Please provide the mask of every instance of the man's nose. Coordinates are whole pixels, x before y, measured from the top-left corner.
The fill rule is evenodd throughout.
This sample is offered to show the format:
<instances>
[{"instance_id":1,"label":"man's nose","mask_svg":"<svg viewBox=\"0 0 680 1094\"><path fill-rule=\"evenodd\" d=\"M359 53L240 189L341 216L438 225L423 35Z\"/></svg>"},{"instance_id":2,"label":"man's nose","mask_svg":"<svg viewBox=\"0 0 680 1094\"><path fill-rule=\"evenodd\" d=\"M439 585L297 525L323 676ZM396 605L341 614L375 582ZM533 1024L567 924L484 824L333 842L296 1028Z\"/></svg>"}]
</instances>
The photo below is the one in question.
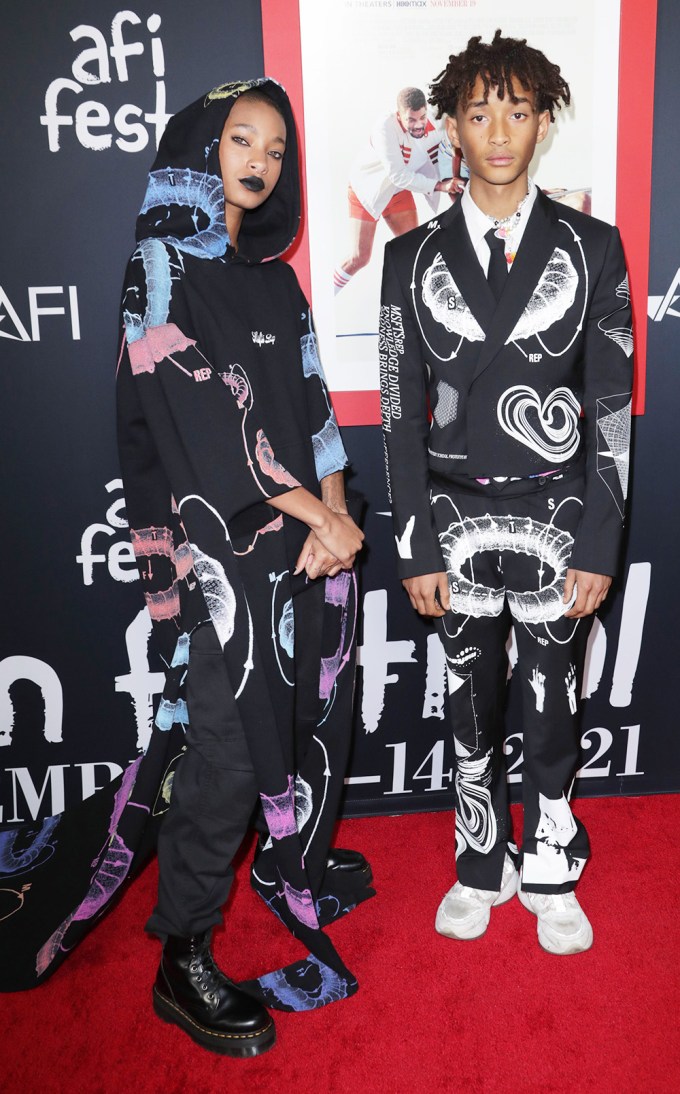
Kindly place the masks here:
<instances>
[{"instance_id":1,"label":"man's nose","mask_svg":"<svg viewBox=\"0 0 680 1094\"><path fill-rule=\"evenodd\" d=\"M492 143L497 144L506 144L509 138L504 123L499 121L492 125L489 138Z\"/></svg>"}]
</instances>

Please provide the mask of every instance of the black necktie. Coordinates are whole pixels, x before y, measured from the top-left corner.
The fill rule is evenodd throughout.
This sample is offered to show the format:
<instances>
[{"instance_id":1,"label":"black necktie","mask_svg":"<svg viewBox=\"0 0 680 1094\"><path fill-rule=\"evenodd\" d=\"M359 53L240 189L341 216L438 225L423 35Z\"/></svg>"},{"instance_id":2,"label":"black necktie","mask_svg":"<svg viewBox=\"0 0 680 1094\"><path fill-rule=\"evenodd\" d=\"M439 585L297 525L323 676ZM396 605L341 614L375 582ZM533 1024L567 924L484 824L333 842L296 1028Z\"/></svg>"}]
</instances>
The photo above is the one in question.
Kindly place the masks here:
<instances>
[{"instance_id":1,"label":"black necktie","mask_svg":"<svg viewBox=\"0 0 680 1094\"><path fill-rule=\"evenodd\" d=\"M505 254L505 241L495 234L495 229L491 228L484 237L490 249L490 259L488 271L488 282L497 302L500 297L507 279L508 269Z\"/></svg>"}]
</instances>

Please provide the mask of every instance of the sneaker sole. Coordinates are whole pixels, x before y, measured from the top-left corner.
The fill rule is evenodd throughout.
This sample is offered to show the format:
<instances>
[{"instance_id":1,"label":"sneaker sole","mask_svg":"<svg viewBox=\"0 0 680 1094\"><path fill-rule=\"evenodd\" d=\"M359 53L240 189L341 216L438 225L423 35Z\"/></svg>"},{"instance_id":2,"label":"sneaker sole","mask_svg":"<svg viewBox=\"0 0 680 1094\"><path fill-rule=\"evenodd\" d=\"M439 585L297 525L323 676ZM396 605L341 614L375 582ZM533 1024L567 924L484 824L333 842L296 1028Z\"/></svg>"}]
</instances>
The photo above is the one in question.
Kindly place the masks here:
<instances>
[{"instance_id":1,"label":"sneaker sole","mask_svg":"<svg viewBox=\"0 0 680 1094\"><path fill-rule=\"evenodd\" d=\"M518 890L519 877L516 869L509 880L489 907L489 916L481 930L477 930L474 934L466 932L464 928L450 926L443 912L441 917L438 909L435 921L435 929L440 935L462 941L473 941L483 936L488 928L491 908L499 906L511 900Z\"/></svg>"},{"instance_id":2,"label":"sneaker sole","mask_svg":"<svg viewBox=\"0 0 680 1094\"><path fill-rule=\"evenodd\" d=\"M517 894L521 904L537 918L537 933L539 945L548 953L559 956L567 956L585 952L593 946L593 932L590 923L586 922L586 928L571 940L564 940L557 936L552 936L540 921L537 914L528 902L520 888Z\"/></svg>"},{"instance_id":3,"label":"sneaker sole","mask_svg":"<svg viewBox=\"0 0 680 1094\"><path fill-rule=\"evenodd\" d=\"M223 1055L242 1058L258 1056L274 1046L276 1039L275 1024L271 1018L268 1024L255 1032L246 1034L236 1034L220 1033L199 1024L173 1002L165 997L154 986L152 990L154 1011L162 1021L179 1027L194 1041L210 1051Z\"/></svg>"},{"instance_id":4,"label":"sneaker sole","mask_svg":"<svg viewBox=\"0 0 680 1094\"><path fill-rule=\"evenodd\" d=\"M462 933L462 927L457 927L449 926L447 919L442 915L441 920L438 911L435 921L435 928L436 932L445 937L460 941L472 941L481 937L485 934L488 927L488 922L476 933L472 934L466 933Z\"/></svg>"}]
</instances>

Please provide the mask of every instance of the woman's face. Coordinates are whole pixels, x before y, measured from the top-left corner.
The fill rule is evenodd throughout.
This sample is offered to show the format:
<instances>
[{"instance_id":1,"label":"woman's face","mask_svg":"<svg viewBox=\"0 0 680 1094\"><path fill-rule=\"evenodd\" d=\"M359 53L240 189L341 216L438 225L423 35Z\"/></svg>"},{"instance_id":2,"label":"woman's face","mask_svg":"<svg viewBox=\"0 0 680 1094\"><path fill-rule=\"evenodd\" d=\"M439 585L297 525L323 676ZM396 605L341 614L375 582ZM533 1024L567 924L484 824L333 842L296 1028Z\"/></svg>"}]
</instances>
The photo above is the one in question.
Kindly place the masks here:
<instances>
[{"instance_id":1,"label":"woman's face","mask_svg":"<svg viewBox=\"0 0 680 1094\"><path fill-rule=\"evenodd\" d=\"M225 205L243 213L257 208L270 196L280 177L285 150L286 128L284 120L275 108L264 102L241 97L237 100L228 117L221 136L219 148L219 160L225 195Z\"/></svg>"}]
</instances>

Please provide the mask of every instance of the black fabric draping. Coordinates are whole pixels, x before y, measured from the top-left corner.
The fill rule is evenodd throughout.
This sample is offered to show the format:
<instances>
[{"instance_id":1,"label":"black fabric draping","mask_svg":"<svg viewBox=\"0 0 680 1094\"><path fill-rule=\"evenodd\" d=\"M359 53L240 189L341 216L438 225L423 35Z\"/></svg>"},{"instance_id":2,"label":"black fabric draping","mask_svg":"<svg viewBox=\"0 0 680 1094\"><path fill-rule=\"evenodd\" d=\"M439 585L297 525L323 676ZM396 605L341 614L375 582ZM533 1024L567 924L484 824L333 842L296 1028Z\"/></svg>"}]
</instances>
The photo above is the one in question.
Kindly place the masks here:
<instances>
[{"instance_id":1,"label":"black fabric draping","mask_svg":"<svg viewBox=\"0 0 680 1094\"><path fill-rule=\"evenodd\" d=\"M124 340L118 377L119 443L131 534L156 635L170 672L159 715L162 731L189 718L182 689L192 629L210 618L223 651L235 714L242 721L272 842L264 858L274 866L261 894L278 917L310 950L309 958L252 982L251 989L272 1006L306 1010L353 993L357 983L318 924L323 868L346 764L356 598L354 576L345 572L326 580L324 638L319 665L320 718L314 742L300 771L295 766L291 570L308 528L268 506L268 499L300 485L320 496L319 480L345 466L346 459L323 380L309 308L289 267L272 259L288 245L299 222L299 187L294 123L285 91L271 80L219 87L172 120L162 141L137 226L138 247L129 263L123 295ZM218 157L219 140L227 115L240 93L255 85L277 102L286 120L287 148L278 187L261 207L245 214L236 255L227 235Z\"/></svg>"},{"instance_id":2,"label":"black fabric draping","mask_svg":"<svg viewBox=\"0 0 680 1094\"><path fill-rule=\"evenodd\" d=\"M71 857L68 880L43 927L36 926L35 977L26 975L25 962L9 986L24 988L48 976L109 906L153 847L183 752L189 715L184 690L192 631L210 619L222 648L233 711L242 723L272 841L258 864L259 892L277 916L309 949L310 958L256 979L249 987L269 1004L287 1009L310 1009L354 993L357 983L320 926L373 894L359 878L337 896L328 889L323 870L347 760L355 645L356 581L350 572L325 580L318 671L319 717L302 765L296 765L294 741L292 568L308 529L267 504L269 499L301 484L319 497L321 479L346 466L346 459L324 381L310 311L291 268L275 258L291 244L300 223L300 195L295 127L287 95L275 81L258 80L218 87L171 119L162 139L137 224L137 246L125 271L117 378L119 449L131 537L158 650L166 667L166 684L146 751L132 762L119 780L72 815L46 819L36 830L32 846L3 844L16 861L52 854L79 839L83 854ZM259 88L278 104L287 125L286 153L277 187L263 205L244 216L237 255L227 235L218 143L227 117L238 96L250 88Z\"/></svg>"}]
</instances>

